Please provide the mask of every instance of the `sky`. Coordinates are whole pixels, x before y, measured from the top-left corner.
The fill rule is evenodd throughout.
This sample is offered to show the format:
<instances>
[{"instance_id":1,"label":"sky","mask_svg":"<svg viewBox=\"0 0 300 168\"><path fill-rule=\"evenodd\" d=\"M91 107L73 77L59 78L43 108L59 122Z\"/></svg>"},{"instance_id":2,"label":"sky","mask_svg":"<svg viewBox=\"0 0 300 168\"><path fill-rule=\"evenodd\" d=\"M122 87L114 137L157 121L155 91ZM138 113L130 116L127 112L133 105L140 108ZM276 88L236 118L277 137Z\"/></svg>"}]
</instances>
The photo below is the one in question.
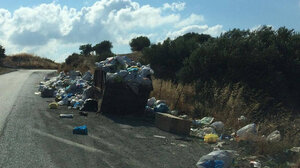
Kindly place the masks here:
<instances>
[{"instance_id":1,"label":"sky","mask_svg":"<svg viewBox=\"0 0 300 168\"><path fill-rule=\"evenodd\" d=\"M79 52L79 46L85 44L90 44L94 45L104 40L112 41L113 47L112 51L117 54L130 53L130 48L129 43L131 39L140 36L147 36L152 43L161 42L169 37L172 39L189 32L204 33L216 37L222 33L235 28L244 29L255 29L262 25L267 25L272 26L275 30L283 26L300 33L300 0L187 0L183 1L169 0L164 1L160 0L62 0L0 0L0 45L4 46L8 55L25 52L49 58L58 62L63 62L67 56L75 52Z\"/></svg>"}]
</instances>

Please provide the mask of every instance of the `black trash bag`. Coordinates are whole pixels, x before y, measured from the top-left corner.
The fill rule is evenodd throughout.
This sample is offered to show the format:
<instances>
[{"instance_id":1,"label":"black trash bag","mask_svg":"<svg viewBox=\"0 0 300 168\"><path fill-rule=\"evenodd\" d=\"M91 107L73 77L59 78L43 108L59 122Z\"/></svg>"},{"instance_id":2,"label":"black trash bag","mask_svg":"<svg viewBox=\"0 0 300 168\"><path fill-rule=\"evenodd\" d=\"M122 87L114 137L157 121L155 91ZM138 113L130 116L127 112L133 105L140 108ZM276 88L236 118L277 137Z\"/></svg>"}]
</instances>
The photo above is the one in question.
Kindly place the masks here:
<instances>
[{"instance_id":1,"label":"black trash bag","mask_svg":"<svg viewBox=\"0 0 300 168\"><path fill-rule=\"evenodd\" d=\"M97 112L98 110L98 101L93 99L86 99L83 105L80 109L80 111L84 111Z\"/></svg>"},{"instance_id":2,"label":"black trash bag","mask_svg":"<svg viewBox=\"0 0 300 168\"><path fill-rule=\"evenodd\" d=\"M41 91L41 97L46 98L50 98L54 96L54 91L56 91L52 88L47 87L45 88Z\"/></svg>"}]
</instances>

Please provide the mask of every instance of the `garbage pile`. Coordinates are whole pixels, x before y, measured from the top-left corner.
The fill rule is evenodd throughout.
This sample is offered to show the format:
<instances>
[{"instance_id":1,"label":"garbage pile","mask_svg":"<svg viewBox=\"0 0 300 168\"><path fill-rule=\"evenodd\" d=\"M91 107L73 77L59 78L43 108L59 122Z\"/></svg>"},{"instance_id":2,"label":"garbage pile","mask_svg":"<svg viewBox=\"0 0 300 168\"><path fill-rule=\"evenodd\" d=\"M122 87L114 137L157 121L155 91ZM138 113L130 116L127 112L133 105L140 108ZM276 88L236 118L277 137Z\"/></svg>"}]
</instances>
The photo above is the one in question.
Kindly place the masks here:
<instances>
[{"instance_id":1,"label":"garbage pile","mask_svg":"<svg viewBox=\"0 0 300 168\"><path fill-rule=\"evenodd\" d=\"M232 150L225 150L222 148L234 148L234 142L238 142L240 148L244 151L249 149L249 147L251 148L258 142L263 140L269 144L272 143L281 141L282 137L280 131L276 130L272 132L267 136L259 136L257 127L255 123L251 123L245 116L242 116L236 119L240 127L236 132L229 128L225 130L224 123L220 121L213 121L216 120L212 117L204 117L201 119L196 119L192 121L192 126L190 130L190 135L202 139L205 143L210 143L213 148L213 152L206 155L200 156L200 158L196 165L198 168L202 168L233 167L237 165L244 165L241 167L255 167L259 168L262 167L262 163L258 158L254 156L244 157L239 157L236 151ZM269 160L265 158L259 158L264 160L266 164ZM244 150L242 145L246 145L245 148ZM228 131L234 131L231 133ZM228 146L226 147L222 145Z\"/></svg>"},{"instance_id":2,"label":"garbage pile","mask_svg":"<svg viewBox=\"0 0 300 168\"><path fill-rule=\"evenodd\" d=\"M104 113L123 115L132 114L143 114L148 99L151 91L153 90L151 76L154 72L149 65L142 65L139 63L132 60L125 56L116 56L114 57L110 57L103 61L95 63L99 70L101 70L100 74L103 74L99 80L102 86L104 82L105 87L100 111Z\"/></svg>"},{"instance_id":3,"label":"garbage pile","mask_svg":"<svg viewBox=\"0 0 300 168\"><path fill-rule=\"evenodd\" d=\"M55 97L55 102L49 104L49 108L54 109L58 108L58 105L62 106L65 105L69 106L70 108L79 109L82 111L91 111L96 112L98 109L98 105L97 96L99 96L100 92L97 88L95 88L92 84L93 75L88 71L83 75L78 71L70 71L68 75L61 71L58 76L50 78L45 78L44 82L40 82L39 89L41 93L41 97L48 98Z\"/></svg>"},{"instance_id":4,"label":"garbage pile","mask_svg":"<svg viewBox=\"0 0 300 168\"><path fill-rule=\"evenodd\" d=\"M125 56L117 56L113 57L110 57L105 60L100 62L95 62L96 66L106 73L106 82L111 83L124 83L132 89L132 90L135 94L139 94L140 88L147 88L151 90L153 89L152 86L151 76L154 72L150 67L150 65L142 65L138 62L133 61L127 57Z\"/></svg>"},{"instance_id":5,"label":"garbage pile","mask_svg":"<svg viewBox=\"0 0 300 168\"><path fill-rule=\"evenodd\" d=\"M155 112L167 113L170 112L169 108L165 101L163 100L156 100L156 98L154 97L152 97L148 99L146 108L146 112L154 113Z\"/></svg>"},{"instance_id":6,"label":"garbage pile","mask_svg":"<svg viewBox=\"0 0 300 168\"><path fill-rule=\"evenodd\" d=\"M190 133L193 136L195 136L205 140L205 142L211 143L215 143L219 137L223 135L224 131L224 126L223 122L219 121L214 122L213 123L214 119L213 117L204 117L204 118L196 120L193 120L193 126ZM230 138L232 137L228 137L226 138Z\"/></svg>"}]
</instances>

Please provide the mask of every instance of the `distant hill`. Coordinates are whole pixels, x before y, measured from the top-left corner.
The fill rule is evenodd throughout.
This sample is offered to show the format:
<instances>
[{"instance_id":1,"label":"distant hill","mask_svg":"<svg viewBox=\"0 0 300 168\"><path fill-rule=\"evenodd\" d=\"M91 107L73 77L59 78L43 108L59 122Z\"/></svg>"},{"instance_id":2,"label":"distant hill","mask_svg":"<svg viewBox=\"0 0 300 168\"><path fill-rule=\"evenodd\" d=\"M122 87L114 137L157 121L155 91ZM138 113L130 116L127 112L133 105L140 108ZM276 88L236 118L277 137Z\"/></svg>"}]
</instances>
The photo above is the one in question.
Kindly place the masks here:
<instances>
[{"instance_id":1,"label":"distant hill","mask_svg":"<svg viewBox=\"0 0 300 168\"><path fill-rule=\"evenodd\" d=\"M3 66L13 68L19 68L36 69L57 69L59 65L59 64L47 58L42 58L38 56L35 56L31 54L25 53L19 53L21 54L17 54L5 57L5 58L3 61Z\"/></svg>"},{"instance_id":2,"label":"distant hill","mask_svg":"<svg viewBox=\"0 0 300 168\"><path fill-rule=\"evenodd\" d=\"M140 61L143 54L141 53L143 52L136 51L135 52L126 54L117 54L117 56L125 56L133 60L134 61L139 62Z\"/></svg>"}]
</instances>

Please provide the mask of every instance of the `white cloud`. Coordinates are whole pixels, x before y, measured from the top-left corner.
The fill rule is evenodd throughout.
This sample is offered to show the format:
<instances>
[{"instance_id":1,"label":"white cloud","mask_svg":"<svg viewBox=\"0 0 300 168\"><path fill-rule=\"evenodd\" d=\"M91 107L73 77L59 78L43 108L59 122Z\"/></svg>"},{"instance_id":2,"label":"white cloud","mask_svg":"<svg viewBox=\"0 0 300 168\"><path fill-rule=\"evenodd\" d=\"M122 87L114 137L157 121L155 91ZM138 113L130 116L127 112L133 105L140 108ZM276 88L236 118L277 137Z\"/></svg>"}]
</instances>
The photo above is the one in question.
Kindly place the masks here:
<instances>
[{"instance_id":1,"label":"white cloud","mask_svg":"<svg viewBox=\"0 0 300 168\"><path fill-rule=\"evenodd\" d=\"M90 6L79 9L70 8L66 6L61 6L55 2L48 4L43 4L33 7L22 7L12 12L5 9L0 9L0 44L4 46L8 54L20 52L28 52L33 53L59 61L63 61L68 53L78 52L79 45L89 43L95 44L105 40L109 40L113 43L114 49L117 47L122 49L129 48L128 44L131 39L140 35L148 36L153 43L164 38L166 34L173 37L180 35L190 31L201 33L209 33L213 35L217 34L222 30L222 26L218 25L211 27L204 25L198 25L205 20L202 15L192 14L187 19L182 19L178 11L182 11L185 7L185 3L179 3L165 4L161 7L155 7L148 5L141 5L130 0L100 0ZM170 9L170 11L165 10Z\"/></svg>"},{"instance_id":2,"label":"white cloud","mask_svg":"<svg viewBox=\"0 0 300 168\"><path fill-rule=\"evenodd\" d=\"M178 3L174 2L172 4L166 3L163 5L163 9L166 10L167 9L171 9L173 11L181 11L185 9L185 3L183 2L176 2Z\"/></svg>"},{"instance_id":3,"label":"white cloud","mask_svg":"<svg viewBox=\"0 0 300 168\"><path fill-rule=\"evenodd\" d=\"M191 14L189 17L181 21L177 24L176 23L176 27L183 27L189 25L197 24L204 21L204 16L195 14Z\"/></svg>"},{"instance_id":4,"label":"white cloud","mask_svg":"<svg viewBox=\"0 0 300 168\"><path fill-rule=\"evenodd\" d=\"M192 25L184 27L183 28L177 31L167 33L167 37L173 38L172 39L185 34L191 32L197 33L201 34L201 33L205 34L209 34L214 37L220 35L223 31L223 26L221 25L216 25L212 27L210 27L207 25Z\"/></svg>"},{"instance_id":5,"label":"white cloud","mask_svg":"<svg viewBox=\"0 0 300 168\"><path fill-rule=\"evenodd\" d=\"M251 29L250 27L250 32L253 32L262 28L264 26L262 25L257 25L253 26ZM270 27L274 30L274 26L272 25L267 25L265 26Z\"/></svg>"}]
</instances>

